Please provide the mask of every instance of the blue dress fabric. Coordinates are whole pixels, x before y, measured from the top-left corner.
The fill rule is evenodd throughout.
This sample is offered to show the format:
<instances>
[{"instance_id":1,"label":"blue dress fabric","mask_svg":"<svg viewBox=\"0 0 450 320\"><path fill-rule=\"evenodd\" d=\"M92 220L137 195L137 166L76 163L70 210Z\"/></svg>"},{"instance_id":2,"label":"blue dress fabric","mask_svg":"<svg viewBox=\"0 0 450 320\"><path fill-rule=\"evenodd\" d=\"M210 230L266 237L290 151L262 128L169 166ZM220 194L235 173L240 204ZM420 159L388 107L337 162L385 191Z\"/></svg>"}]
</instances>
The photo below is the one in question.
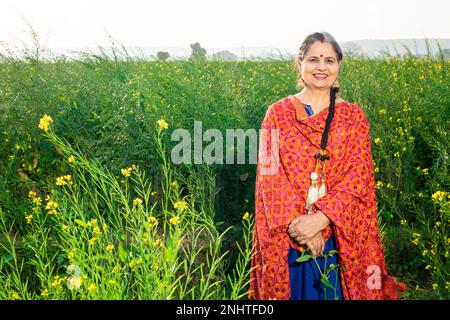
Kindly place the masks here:
<instances>
[{"instance_id":1,"label":"blue dress fabric","mask_svg":"<svg viewBox=\"0 0 450 320\"><path fill-rule=\"evenodd\" d=\"M321 281L321 274L318 268L324 273L331 264L338 265L338 257L336 253L329 257L324 257L332 250L336 250L334 234L331 234L330 238L326 241L323 255L307 261L301 262L296 261L302 254L290 246L288 258L290 281L291 300L334 300L336 299L343 300L341 285L338 268L329 272L327 277L334 289L324 285ZM313 114L311 106L304 104L304 107L309 117Z\"/></svg>"}]
</instances>

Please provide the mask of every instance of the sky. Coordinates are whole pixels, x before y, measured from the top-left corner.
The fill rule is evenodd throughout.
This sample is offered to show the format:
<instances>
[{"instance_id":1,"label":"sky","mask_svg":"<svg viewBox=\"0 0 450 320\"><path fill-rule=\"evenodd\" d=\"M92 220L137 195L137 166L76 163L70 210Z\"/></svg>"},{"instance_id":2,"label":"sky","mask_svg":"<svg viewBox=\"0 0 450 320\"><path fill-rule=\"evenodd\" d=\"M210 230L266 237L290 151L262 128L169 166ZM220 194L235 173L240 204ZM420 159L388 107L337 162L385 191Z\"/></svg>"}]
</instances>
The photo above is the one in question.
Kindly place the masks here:
<instances>
[{"instance_id":1,"label":"sky","mask_svg":"<svg viewBox=\"0 0 450 320\"><path fill-rule=\"evenodd\" d=\"M276 0L272 1L260 0L158 0L107 0L0 0L0 43L9 43L31 45L31 39L28 24L32 26L38 35L40 43L47 48L95 47L99 45L104 46L110 44L110 37L127 46L154 47L189 47L190 43L199 42L204 48L255 47L297 48L307 34L317 31L328 31L339 41L374 39L450 38L450 0L367 0Z\"/></svg>"}]
</instances>

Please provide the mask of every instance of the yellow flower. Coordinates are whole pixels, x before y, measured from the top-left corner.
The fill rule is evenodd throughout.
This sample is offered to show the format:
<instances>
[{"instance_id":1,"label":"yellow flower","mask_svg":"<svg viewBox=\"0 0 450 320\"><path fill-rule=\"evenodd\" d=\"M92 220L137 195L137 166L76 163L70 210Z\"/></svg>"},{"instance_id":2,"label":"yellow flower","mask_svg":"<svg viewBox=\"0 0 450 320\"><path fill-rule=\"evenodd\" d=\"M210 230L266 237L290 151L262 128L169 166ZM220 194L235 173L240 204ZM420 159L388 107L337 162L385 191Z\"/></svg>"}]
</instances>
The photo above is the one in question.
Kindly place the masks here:
<instances>
[{"instance_id":1,"label":"yellow flower","mask_svg":"<svg viewBox=\"0 0 450 320\"><path fill-rule=\"evenodd\" d=\"M155 191L151 192L151 196L155 196L157 193L158 192Z\"/></svg>"},{"instance_id":2,"label":"yellow flower","mask_svg":"<svg viewBox=\"0 0 450 320\"><path fill-rule=\"evenodd\" d=\"M67 185L67 182L64 176L60 177L57 177L56 180L56 185L58 186L62 186Z\"/></svg>"},{"instance_id":3,"label":"yellow flower","mask_svg":"<svg viewBox=\"0 0 450 320\"><path fill-rule=\"evenodd\" d=\"M161 119L157 121L158 126L163 129L167 129L168 128L168 124L165 120L161 118Z\"/></svg>"},{"instance_id":4,"label":"yellow flower","mask_svg":"<svg viewBox=\"0 0 450 320\"><path fill-rule=\"evenodd\" d=\"M114 249L114 245L111 244L106 246L106 251L108 252L112 252Z\"/></svg>"},{"instance_id":5,"label":"yellow flower","mask_svg":"<svg viewBox=\"0 0 450 320\"><path fill-rule=\"evenodd\" d=\"M180 218L177 216L170 218L169 221L172 225L175 225L179 223L180 222Z\"/></svg>"},{"instance_id":6,"label":"yellow flower","mask_svg":"<svg viewBox=\"0 0 450 320\"><path fill-rule=\"evenodd\" d=\"M399 152L395 152L394 155L394 157L400 157L400 153Z\"/></svg>"},{"instance_id":7,"label":"yellow flower","mask_svg":"<svg viewBox=\"0 0 450 320\"><path fill-rule=\"evenodd\" d=\"M379 172L379 168L377 166L374 170L375 173L378 173Z\"/></svg>"},{"instance_id":8,"label":"yellow flower","mask_svg":"<svg viewBox=\"0 0 450 320\"><path fill-rule=\"evenodd\" d=\"M97 286L95 284L91 283L87 288L88 292L91 294L95 292L97 288Z\"/></svg>"},{"instance_id":9,"label":"yellow flower","mask_svg":"<svg viewBox=\"0 0 450 320\"><path fill-rule=\"evenodd\" d=\"M434 290L438 289L439 285L435 283L435 284L432 285L432 287Z\"/></svg>"},{"instance_id":10,"label":"yellow flower","mask_svg":"<svg viewBox=\"0 0 450 320\"><path fill-rule=\"evenodd\" d=\"M51 200L49 200L46 205L45 209L48 210L48 214L53 215L54 215L58 212L56 210L58 206L58 204L57 203Z\"/></svg>"},{"instance_id":11,"label":"yellow flower","mask_svg":"<svg viewBox=\"0 0 450 320\"><path fill-rule=\"evenodd\" d=\"M150 216L149 218L148 216L147 222L151 225L154 223L158 224L156 223L158 223L156 218L154 216Z\"/></svg>"},{"instance_id":12,"label":"yellow flower","mask_svg":"<svg viewBox=\"0 0 450 320\"><path fill-rule=\"evenodd\" d=\"M95 226L97 225L97 219L91 219L87 224L88 227Z\"/></svg>"},{"instance_id":13,"label":"yellow flower","mask_svg":"<svg viewBox=\"0 0 450 320\"><path fill-rule=\"evenodd\" d=\"M41 206L42 202L42 198L40 197L35 197L37 198L33 198L32 201L36 206Z\"/></svg>"},{"instance_id":14,"label":"yellow flower","mask_svg":"<svg viewBox=\"0 0 450 320\"><path fill-rule=\"evenodd\" d=\"M39 124L39 128L47 132L52 122L53 124L53 119L49 116L45 114L44 115L40 120Z\"/></svg>"},{"instance_id":15,"label":"yellow flower","mask_svg":"<svg viewBox=\"0 0 450 320\"><path fill-rule=\"evenodd\" d=\"M31 214L27 215L25 217L27 224L30 224L33 217L33 215Z\"/></svg>"},{"instance_id":16,"label":"yellow flower","mask_svg":"<svg viewBox=\"0 0 450 320\"><path fill-rule=\"evenodd\" d=\"M188 207L187 203L184 201L176 201L178 202L174 203L174 208L178 210L180 213L186 210Z\"/></svg>"},{"instance_id":17,"label":"yellow flower","mask_svg":"<svg viewBox=\"0 0 450 320\"><path fill-rule=\"evenodd\" d=\"M114 280L109 280L108 283L108 285L113 286L117 284L118 283Z\"/></svg>"},{"instance_id":18,"label":"yellow flower","mask_svg":"<svg viewBox=\"0 0 450 320\"><path fill-rule=\"evenodd\" d=\"M143 200L139 198L135 198L133 201L133 205L136 206L141 206L143 204Z\"/></svg>"},{"instance_id":19,"label":"yellow flower","mask_svg":"<svg viewBox=\"0 0 450 320\"><path fill-rule=\"evenodd\" d=\"M422 253L423 256L425 256L430 252L426 249L424 249ZM429 267L428 265L427 267Z\"/></svg>"},{"instance_id":20,"label":"yellow flower","mask_svg":"<svg viewBox=\"0 0 450 320\"><path fill-rule=\"evenodd\" d=\"M386 114L387 111L384 109L380 109L379 112L380 116L384 114Z\"/></svg>"},{"instance_id":21,"label":"yellow flower","mask_svg":"<svg viewBox=\"0 0 450 320\"><path fill-rule=\"evenodd\" d=\"M244 217L243 215L243 220L250 221L250 216L249 212L245 212Z\"/></svg>"},{"instance_id":22,"label":"yellow flower","mask_svg":"<svg viewBox=\"0 0 450 320\"><path fill-rule=\"evenodd\" d=\"M401 225L406 225L407 224L407 220L402 220L400 221Z\"/></svg>"},{"instance_id":23,"label":"yellow flower","mask_svg":"<svg viewBox=\"0 0 450 320\"><path fill-rule=\"evenodd\" d=\"M33 198L37 195L36 192L32 191L29 191L28 197L29 196L31 198Z\"/></svg>"},{"instance_id":24,"label":"yellow flower","mask_svg":"<svg viewBox=\"0 0 450 320\"><path fill-rule=\"evenodd\" d=\"M434 193L433 192L432 198L435 203L440 203L444 201L448 194L448 192L438 191Z\"/></svg>"},{"instance_id":25,"label":"yellow flower","mask_svg":"<svg viewBox=\"0 0 450 320\"><path fill-rule=\"evenodd\" d=\"M100 228L97 226L93 228L93 233L99 235L101 232Z\"/></svg>"},{"instance_id":26,"label":"yellow flower","mask_svg":"<svg viewBox=\"0 0 450 320\"><path fill-rule=\"evenodd\" d=\"M48 289L44 289L41 293L41 296L45 298L48 297L49 294Z\"/></svg>"},{"instance_id":27,"label":"yellow flower","mask_svg":"<svg viewBox=\"0 0 450 320\"><path fill-rule=\"evenodd\" d=\"M75 162L75 158L72 154L72 156L71 156L66 160L70 163L74 163Z\"/></svg>"},{"instance_id":28,"label":"yellow flower","mask_svg":"<svg viewBox=\"0 0 450 320\"><path fill-rule=\"evenodd\" d=\"M177 188L178 186L178 184L176 180L172 182L171 185L172 187Z\"/></svg>"},{"instance_id":29,"label":"yellow flower","mask_svg":"<svg viewBox=\"0 0 450 320\"><path fill-rule=\"evenodd\" d=\"M424 168L423 170L422 168L422 171L424 175L428 175L429 173L429 169L428 168Z\"/></svg>"},{"instance_id":30,"label":"yellow flower","mask_svg":"<svg viewBox=\"0 0 450 320\"><path fill-rule=\"evenodd\" d=\"M387 188L392 189L393 187L394 186L390 183L389 182L386 186Z\"/></svg>"},{"instance_id":31,"label":"yellow flower","mask_svg":"<svg viewBox=\"0 0 450 320\"><path fill-rule=\"evenodd\" d=\"M374 142L376 143L374 144L378 144L377 145L381 143L383 141L379 138L375 138Z\"/></svg>"},{"instance_id":32,"label":"yellow flower","mask_svg":"<svg viewBox=\"0 0 450 320\"><path fill-rule=\"evenodd\" d=\"M161 240L159 239L156 240L152 242L154 243L152 243L153 247L156 247L160 245L161 244Z\"/></svg>"},{"instance_id":33,"label":"yellow flower","mask_svg":"<svg viewBox=\"0 0 450 320\"><path fill-rule=\"evenodd\" d=\"M122 175L126 177L130 177L131 175L132 169L130 168L125 168L121 169L121 171Z\"/></svg>"},{"instance_id":34,"label":"yellow flower","mask_svg":"<svg viewBox=\"0 0 450 320\"><path fill-rule=\"evenodd\" d=\"M377 181L376 185L376 189L377 187L378 189L383 187L384 185L385 184L381 181Z\"/></svg>"},{"instance_id":35,"label":"yellow flower","mask_svg":"<svg viewBox=\"0 0 450 320\"><path fill-rule=\"evenodd\" d=\"M97 239L94 237L93 237L89 240L89 244L91 245L94 245Z\"/></svg>"},{"instance_id":36,"label":"yellow flower","mask_svg":"<svg viewBox=\"0 0 450 320\"><path fill-rule=\"evenodd\" d=\"M20 300L20 297L18 293L14 292L11 294L11 300Z\"/></svg>"},{"instance_id":37,"label":"yellow flower","mask_svg":"<svg viewBox=\"0 0 450 320\"><path fill-rule=\"evenodd\" d=\"M68 259L73 259L74 258L76 253L75 250L71 250L68 254Z\"/></svg>"}]
</instances>

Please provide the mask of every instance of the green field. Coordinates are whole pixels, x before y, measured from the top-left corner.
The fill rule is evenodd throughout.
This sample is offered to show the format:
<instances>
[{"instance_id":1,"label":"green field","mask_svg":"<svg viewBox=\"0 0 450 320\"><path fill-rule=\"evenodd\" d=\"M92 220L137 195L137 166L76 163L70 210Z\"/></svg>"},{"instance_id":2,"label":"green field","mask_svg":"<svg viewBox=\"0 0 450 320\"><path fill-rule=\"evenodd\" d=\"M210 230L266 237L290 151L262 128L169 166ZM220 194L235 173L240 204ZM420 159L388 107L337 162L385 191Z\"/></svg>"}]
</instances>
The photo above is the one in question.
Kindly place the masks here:
<instances>
[{"instance_id":1,"label":"green field","mask_svg":"<svg viewBox=\"0 0 450 320\"><path fill-rule=\"evenodd\" d=\"M60 57L43 60L38 50L28 50L22 58L0 55L0 288L0 299L235 299L244 298L247 289L256 166L252 164L218 165L172 165L169 152L177 142L171 141L170 134L176 128L193 129L194 120L202 121L203 129L216 128L224 133L227 128L258 129L268 106L279 99L299 91L292 62L288 60L248 61L147 61L128 58L121 50L116 49L99 54L86 53L73 60ZM450 99L449 62L441 57L388 57L384 59L345 58L340 81L343 99L358 103L370 120L373 156L376 175L379 219L389 272L408 285L402 299L449 299L450 199ZM39 128L40 120L45 114L53 119Z\"/></svg>"}]
</instances>

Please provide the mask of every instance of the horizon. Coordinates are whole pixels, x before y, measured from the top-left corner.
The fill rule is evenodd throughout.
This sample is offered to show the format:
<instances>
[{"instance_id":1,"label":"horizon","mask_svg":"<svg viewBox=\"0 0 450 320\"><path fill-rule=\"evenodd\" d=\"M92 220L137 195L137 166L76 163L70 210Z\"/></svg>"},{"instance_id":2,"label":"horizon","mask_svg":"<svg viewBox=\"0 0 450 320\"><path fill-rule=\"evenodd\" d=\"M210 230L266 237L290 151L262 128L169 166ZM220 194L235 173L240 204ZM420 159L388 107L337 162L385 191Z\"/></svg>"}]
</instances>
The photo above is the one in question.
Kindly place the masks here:
<instances>
[{"instance_id":1,"label":"horizon","mask_svg":"<svg viewBox=\"0 0 450 320\"><path fill-rule=\"evenodd\" d=\"M56 48L91 47L107 46L112 40L128 47L165 47L188 48L191 43L199 42L203 48L240 48L251 47L296 48L308 33L326 30L332 34L339 43L354 41L386 41L428 39L450 39L450 21L445 13L450 11L450 3L437 0L430 0L426 2L415 0L408 1L404 0L394 1L383 0L362 3L356 0L343 0L339 1L323 0L321 6L313 5L309 6L293 0L278 0L274 6L271 1L260 1L256 7L254 3L235 0L209 2L205 0L193 0L186 2L175 0L155 3L137 0L119 1L106 1L70 0L59 2L44 0L37 2L30 0L6 0L0 4L0 43L14 45L18 43L28 46L34 42L30 34L30 25L35 31L42 46L51 50ZM300 13L307 10L312 13L308 15ZM341 19L336 23L336 17L349 17Z\"/></svg>"}]
</instances>

